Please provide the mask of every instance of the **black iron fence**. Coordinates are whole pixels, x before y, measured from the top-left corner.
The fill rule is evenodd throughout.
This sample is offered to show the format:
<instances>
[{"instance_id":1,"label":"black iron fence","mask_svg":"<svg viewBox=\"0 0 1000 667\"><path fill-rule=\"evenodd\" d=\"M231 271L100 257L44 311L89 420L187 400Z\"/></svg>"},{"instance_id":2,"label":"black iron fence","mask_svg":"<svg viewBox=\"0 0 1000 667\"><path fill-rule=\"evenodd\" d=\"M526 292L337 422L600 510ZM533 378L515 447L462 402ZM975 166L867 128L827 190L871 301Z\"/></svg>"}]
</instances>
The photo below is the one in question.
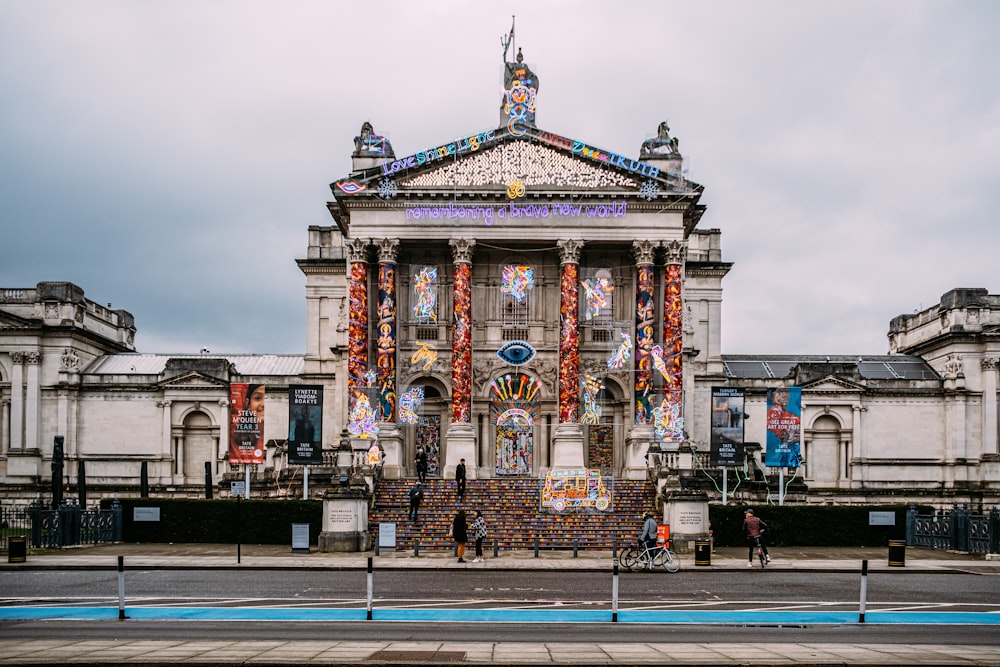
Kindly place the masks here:
<instances>
[{"instance_id":1,"label":"black iron fence","mask_svg":"<svg viewBox=\"0 0 1000 667\"><path fill-rule=\"evenodd\" d=\"M6 552L9 551L9 538L12 536L22 536L27 537L30 531L30 521L25 507L0 507L0 551Z\"/></svg>"},{"instance_id":2,"label":"black iron fence","mask_svg":"<svg viewBox=\"0 0 1000 667\"><path fill-rule=\"evenodd\" d=\"M1000 510L993 508L988 513L974 514L967 505L956 505L952 509L928 515L918 514L916 507L911 505L907 513L906 534L906 545L973 553L1000 553Z\"/></svg>"},{"instance_id":3,"label":"black iron fence","mask_svg":"<svg viewBox=\"0 0 1000 667\"><path fill-rule=\"evenodd\" d=\"M114 501L111 508L86 510L77 505L75 500L61 503L58 509L48 510L39 502L32 503L26 510L22 510L27 516L30 523L30 543L33 548L57 548L75 545L122 541L122 508L118 501Z\"/></svg>"}]
</instances>

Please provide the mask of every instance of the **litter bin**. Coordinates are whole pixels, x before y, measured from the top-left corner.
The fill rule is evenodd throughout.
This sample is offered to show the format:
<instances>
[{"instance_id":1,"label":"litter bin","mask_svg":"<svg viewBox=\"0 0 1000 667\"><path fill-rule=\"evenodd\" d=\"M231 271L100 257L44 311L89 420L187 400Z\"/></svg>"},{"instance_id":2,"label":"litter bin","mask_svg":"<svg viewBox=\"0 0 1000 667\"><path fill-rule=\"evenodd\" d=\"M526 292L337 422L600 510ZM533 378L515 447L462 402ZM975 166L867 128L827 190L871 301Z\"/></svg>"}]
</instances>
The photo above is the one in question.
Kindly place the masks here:
<instances>
[{"instance_id":1,"label":"litter bin","mask_svg":"<svg viewBox=\"0 0 1000 667\"><path fill-rule=\"evenodd\" d=\"M15 563L26 562L27 541L25 536L8 536L8 562Z\"/></svg>"},{"instance_id":2,"label":"litter bin","mask_svg":"<svg viewBox=\"0 0 1000 667\"><path fill-rule=\"evenodd\" d=\"M906 542L903 540L890 540L888 543L888 565L890 566L905 567L905 552Z\"/></svg>"},{"instance_id":3,"label":"litter bin","mask_svg":"<svg viewBox=\"0 0 1000 667\"><path fill-rule=\"evenodd\" d=\"M711 565L711 540L695 540L695 566L707 566Z\"/></svg>"}]
</instances>

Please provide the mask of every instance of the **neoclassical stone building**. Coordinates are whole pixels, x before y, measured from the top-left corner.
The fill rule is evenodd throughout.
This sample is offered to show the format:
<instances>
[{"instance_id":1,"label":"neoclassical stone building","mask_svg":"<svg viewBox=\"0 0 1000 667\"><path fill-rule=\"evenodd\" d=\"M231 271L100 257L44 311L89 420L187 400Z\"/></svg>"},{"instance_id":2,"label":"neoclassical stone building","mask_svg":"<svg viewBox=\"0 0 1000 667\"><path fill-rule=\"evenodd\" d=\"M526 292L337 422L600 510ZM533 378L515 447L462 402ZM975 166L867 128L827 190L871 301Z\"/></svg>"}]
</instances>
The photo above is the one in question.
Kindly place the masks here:
<instances>
[{"instance_id":1,"label":"neoclassical stone building","mask_svg":"<svg viewBox=\"0 0 1000 667\"><path fill-rule=\"evenodd\" d=\"M229 383L265 384L267 459L255 482L263 493L280 494L289 468L283 445L289 434L288 387L300 384L323 386L323 464L335 471L340 442L380 443L386 477L410 476L417 447L427 448L431 474L449 476L464 458L472 478L539 477L554 469L593 468L615 477L710 481L717 490L718 471L709 464L714 386L744 389L745 476L769 474L751 443L764 443L768 388L801 386L801 463L786 474L802 483L794 500L813 502L903 501L996 503L1000 494L997 377L1000 354L1000 297L981 289L952 289L931 309L891 320L888 355L779 357L721 354L723 280L733 264L723 259L720 228L701 228L703 187L684 178L678 142L664 122L634 158L538 127L535 117L536 78L521 60L508 64L500 124L402 157L367 122L355 140L352 172L332 183L331 225L309 227L305 257L295 260L306 277L305 355L172 356L138 353L133 346L135 323L128 311L104 309L69 282L0 290L0 496L21 503L46 495L55 436L66 438L66 480L72 489L77 461L85 461L91 496L134 493L143 463L154 493L200 495L207 476L215 486L237 471L227 464Z\"/></svg>"}]
</instances>

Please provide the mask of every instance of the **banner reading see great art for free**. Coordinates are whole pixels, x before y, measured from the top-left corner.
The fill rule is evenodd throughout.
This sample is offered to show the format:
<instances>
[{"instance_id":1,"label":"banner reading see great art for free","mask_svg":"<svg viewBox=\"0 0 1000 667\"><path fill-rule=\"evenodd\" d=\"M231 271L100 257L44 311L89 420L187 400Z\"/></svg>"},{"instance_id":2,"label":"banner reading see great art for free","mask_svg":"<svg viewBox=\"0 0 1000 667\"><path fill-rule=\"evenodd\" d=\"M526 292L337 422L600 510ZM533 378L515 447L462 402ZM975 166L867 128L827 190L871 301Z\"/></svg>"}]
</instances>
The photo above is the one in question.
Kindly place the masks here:
<instances>
[{"instance_id":1,"label":"banner reading see great art for free","mask_svg":"<svg viewBox=\"0 0 1000 667\"><path fill-rule=\"evenodd\" d=\"M779 467L798 468L801 460L800 428L801 416L801 386L769 388L767 393L766 434L766 446L765 465L771 467Z\"/></svg>"},{"instance_id":2,"label":"banner reading see great art for free","mask_svg":"<svg viewBox=\"0 0 1000 667\"><path fill-rule=\"evenodd\" d=\"M228 461L232 464L259 464L265 461L263 434L264 423L265 386L258 384L234 383L230 385L230 430Z\"/></svg>"}]
</instances>

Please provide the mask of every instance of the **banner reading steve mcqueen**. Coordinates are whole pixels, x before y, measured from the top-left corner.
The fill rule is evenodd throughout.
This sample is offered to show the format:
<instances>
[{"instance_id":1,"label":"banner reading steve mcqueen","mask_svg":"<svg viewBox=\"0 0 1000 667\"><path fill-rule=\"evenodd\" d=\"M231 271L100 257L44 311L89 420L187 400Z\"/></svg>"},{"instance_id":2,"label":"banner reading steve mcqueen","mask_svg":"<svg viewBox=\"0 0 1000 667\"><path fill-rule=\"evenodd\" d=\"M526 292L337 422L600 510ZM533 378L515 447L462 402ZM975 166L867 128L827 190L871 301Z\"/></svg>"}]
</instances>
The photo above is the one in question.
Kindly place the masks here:
<instances>
[{"instance_id":1,"label":"banner reading steve mcqueen","mask_svg":"<svg viewBox=\"0 0 1000 667\"><path fill-rule=\"evenodd\" d=\"M228 461L232 464L261 464L265 461L263 435L264 423L265 387L260 384L232 383L230 387L230 431Z\"/></svg>"},{"instance_id":2,"label":"banner reading steve mcqueen","mask_svg":"<svg viewBox=\"0 0 1000 667\"><path fill-rule=\"evenodd\" d=\"M289 435L287 445L288 464L300 465L318 465L322 463L322 421L323 387L319 385L290 385L289 390Z\"/></svg>"},{"instance_id":3,"label":"banner reading steve mcqueen","mask_svg":"<svg viewBox=\"0 0 1000 667\"><path fill-rule=\"evenodd\" d=\"M737 467L744 465L744 422L745 392L744 388L712 387L711 439L710 448L710 465Z\"/></svg>"}]
</instances>

